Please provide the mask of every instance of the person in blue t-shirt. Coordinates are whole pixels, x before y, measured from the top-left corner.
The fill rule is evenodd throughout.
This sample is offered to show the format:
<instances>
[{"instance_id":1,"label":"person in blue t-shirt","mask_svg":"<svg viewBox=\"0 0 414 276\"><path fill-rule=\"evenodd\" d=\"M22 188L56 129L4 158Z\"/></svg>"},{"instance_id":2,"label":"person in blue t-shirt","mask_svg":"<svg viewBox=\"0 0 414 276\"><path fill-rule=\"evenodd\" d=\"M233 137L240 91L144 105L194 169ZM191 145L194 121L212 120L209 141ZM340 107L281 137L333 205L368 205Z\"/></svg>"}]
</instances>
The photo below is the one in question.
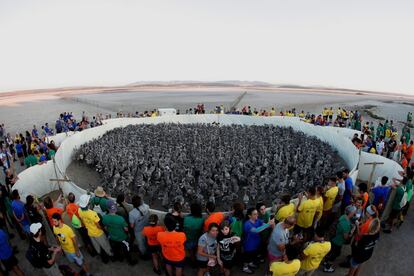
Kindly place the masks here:
<instances>
[{"instance_id":1,"label":"person in blue t-shirt","mask_svg":"<svg viewBox=\"0 0 414 276\"><path fill-rule=\"evenodd\" d=\"M384 176L381 180L381 186L378 186L372 189L372 192L374 196L374 200L373 200L372 204L376 207L380 214L384 211L389 195L391 189L388 185L387 187L388 177Z\"/></svg>"},{"instance_id":2,"label":"person in blue t-shirt","mask_svg":"<svg viewBox=\"0 0 414 276\"><path fill-rule=\"evenodd\" d=\"M30 229L30 223L26 213L25 212L24 203L20 200L20 196L18 192L18 190L13 190L12 193L12 200L13 198L12 204L12 208L14 217L18 223L24 233L24 234L29 235Z\"/></svg>"},{"instance_id":3,"label":"person in blue t-shirt","mask_svg":"<svg viewBox=\"0 0 414 276\"><path fill-rule=\"evenodd\" d=\"M261 242L260 232L270 227L274 227L274 219L270 220L268 224L264 223L262 220L258 219L258 212L256 208L251 208L247 210L246 216L246 220L243 225L244 240L243 238L244 259L243 272L251 274L253 273L252 269L257 268L255 261L257 257Z\"/></svg>"},{"instance_id":4,"label":"person in blue t-shirt","mask_svg":"<svg viewBox=\"0 0 414 276\"><path fill-rule=\"evenodd\" d=\"M352 201L353 191L353 184L352 180L349 176L349 171L350 170L347 169L343 170L343 178L345 181L345 191L343 196L342 209L343 210L344 210L346 206L350 205Z\"/></svg>"},{"instance_id":5,"label":"person in blue t-shirt","mask_svg":"<svg viewBox=\"0 0 414 276\"><path fill-rule=\"evenodd\" d=\"M21 276L25 275L18 265L18 261L14 255L13 253L13 249L9 243L9 238L7 234L4 230L0 228L0 260L7 272L9 272L13 271L17 276L23 275Z\"/></svg>"}]
</instances>

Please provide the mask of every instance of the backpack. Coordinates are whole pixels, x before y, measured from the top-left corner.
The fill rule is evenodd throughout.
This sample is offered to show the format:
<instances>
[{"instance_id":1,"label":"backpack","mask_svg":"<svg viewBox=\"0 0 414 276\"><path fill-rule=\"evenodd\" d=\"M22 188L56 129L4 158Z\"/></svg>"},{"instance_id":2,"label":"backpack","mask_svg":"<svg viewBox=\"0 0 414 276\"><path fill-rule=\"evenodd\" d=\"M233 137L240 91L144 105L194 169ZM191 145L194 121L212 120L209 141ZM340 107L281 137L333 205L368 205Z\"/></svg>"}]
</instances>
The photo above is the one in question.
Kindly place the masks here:
<instances>
[{"instance_id":1,"label":"backpack","mask_svg":"<svg viewBox=\"0 0 414 276\"><path fill-rule=\"evenodd\" d=\"M404 193L402 198L400 202L400 208L402 208L406 206L408 199L407 200L408 196L408 195L405 187L401 188L403 189Z\"/></svg>"},{"instance_id":2,"label":"backpack","mask_svg":"<svg viewBox=\"0 0 414 276\"><path fill-rule=\"evenodd\" d=\"M42 268L44 267L43 262L41 258L40 252L31 244L30 244L25 256L26 256L26 258L33 267L38 268Z\"/></svg>"}]
</instances>

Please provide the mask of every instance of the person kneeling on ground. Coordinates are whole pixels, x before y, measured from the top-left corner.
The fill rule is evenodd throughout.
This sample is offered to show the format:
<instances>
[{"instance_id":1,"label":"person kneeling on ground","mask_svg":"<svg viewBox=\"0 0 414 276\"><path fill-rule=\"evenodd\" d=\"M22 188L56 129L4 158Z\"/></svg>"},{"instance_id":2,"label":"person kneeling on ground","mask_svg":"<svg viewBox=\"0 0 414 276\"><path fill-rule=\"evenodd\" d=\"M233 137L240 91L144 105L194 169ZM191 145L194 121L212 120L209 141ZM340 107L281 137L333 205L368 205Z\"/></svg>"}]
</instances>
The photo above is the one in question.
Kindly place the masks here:
<instances>
[{"instance_id":1,"label":"person kneeling on ground","mask_svg":"<svg viewBox=\"0 0 414 276\"><path fill-rule=\"evenodd\" d=\"M81 267L84 272L90 276L88 267L84 260L84 258L79 248L74 231L68 226L62 222L62 218L60 214L56 213L52 215L53 232L59 242L66 257L70 263L74 263Z\"/></svg>"}]
</instances>

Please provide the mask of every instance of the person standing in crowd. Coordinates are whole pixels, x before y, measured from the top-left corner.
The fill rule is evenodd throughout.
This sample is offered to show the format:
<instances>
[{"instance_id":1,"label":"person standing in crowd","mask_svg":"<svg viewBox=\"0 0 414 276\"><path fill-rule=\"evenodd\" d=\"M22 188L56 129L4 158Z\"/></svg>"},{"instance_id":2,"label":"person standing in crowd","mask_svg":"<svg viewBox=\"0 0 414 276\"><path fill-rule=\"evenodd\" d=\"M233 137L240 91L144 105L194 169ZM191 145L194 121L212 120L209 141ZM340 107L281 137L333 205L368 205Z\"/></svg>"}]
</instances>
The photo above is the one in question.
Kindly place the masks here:
<instances>
[{"instance_id":1,"label":"person standing in crowd","mask_svg":"<svg viewBox=\"0 0 414 276\"><path fill-rule=\"evenodd\" d=\"M372 220L369 226L368 232L362 236L360 240L352 244L351 266L348 273L348 276L357 276L361 269L361 265L371 258L376 244L379 238L380 226L380 222L378 218Z\"/></svg>"},{"instance_id":2,"label":"person standing in crowd","mask_svg":"<svg viewBox=\"0 0 414 276\"><path fill-rule=\"evenodd\" d=\"M289 216L283 221L278 223L274 228L271 234L268 247L268 254L269 266L274 262L278 262L283 261L286 255L286 249L289 242L289 229L295 226L296 220L293 216Z\"/></svg>"},{"instance_id":3,"label":"person standing in crowd","mask_svg":"<svg viewBox=\"0 0 414 276\"><path fill-rule=\"evenodd\" d=\"M371 190L374 197L372 202L374 206L375 206L379 213L380 216L382 213L385 209L389 196L389 195L391 188L387 185L388 181L388 177L384 175L381 179L381 184L382 185L375 187Z\"/></svg>"},{"instance_id":4,"label":"person standing in crowd","mask_svg":"<svg viewBox=\"0 0 414 276\"><path fill-rule=\"evenodd\" d=\"M94 193L95 195L92 199L90 203L91 204L93 209L98 215L102 216L108 212L107 207L107 203L109 199L105 196L107 196L105 191L104 190L101 186L99 186L95 189Z\"/></svg>"},{"instance_id":5,"label":"person standing in crowd","mask_svg":"<svg viewBox=\"0 0 414 276\"><path fill-rule=\"evenodd\" d=\"M302 232L305 242L312 238L313 232L313 227L315 219L318 216L317 211L319 203L316 199L316 191L315 187L309 187L306 195L307 199L303 201L303 194L301 193L298 198L299 200L297 208L297 212L298 214L297 218L297 222L294 229L294 234L298 234Z\"/></svg>"},{"instance_id":6,"label":"person standing in crowd","mask_svg":"<svg viewBox=\"0 0 414 276\"><path fill-rule=\"evenodd\" d=\"M402 208L406 205L407 201L407 191L406 184L408 180L405 176L400 182L398 179L393 179L394 183L391 188L396 189L396 191L395 196L392 203L392 208L387 221L387 226L388 226L383 232L388 234L392 232L395 225L397 221L400 217Z\"/></svg>"},{"instance_id":7,"label":"person standing in crowd","mask_svg":"<svg viewBox=\"0 0 414 276\"><path fill-rule=\"evenodd\" d=\"M356 223L358 227L356 229L357 231L355 235L354 241L357 241L364 235L369 231L369 226L373 220L377 218L378 217L378 213L374 205L369 205L364 213L364 217L357 221Z\"/></svg>"},{"instance_id":8,"label":"person standing in crowd","mask_svg":"<svg viewBox=\"0 0 414 276\"><path fill-rule=\"evenodd\" d=\"M71 222L73 227L77 230L88 252L93 256L97 255L96 254L91 241L88 235L87 230L80 220L79 209L79 205L75 203L75 199L76 199L75 195L73 193L69 193L67 197L68 203L66 206L66 212Z\"/></svg>"},{"instance_id":9,"label":"person standing in crowd","mask_svg":"<svg viewBox=\"0 0 414 276\"><path fill-rule=\"evenodd\" d=\"M116 199L117 207L117 214L121 216L128 222L129 220L129 213L132 209L132 207L128 204L126 204L124 194L119 194Z\"/></svg>"},{"instance_id":10,"label":"person standing in crowd","mask_svg":"<svg viewBox=\"0 0 414 276\"><path fill-rule=\"evenodd\" d=\"M25 275L21 269L18 264L18 261L14 254L13 249L9 242L9 236L1 227L0 230L0 260L6 270L6 272L12 272L16 275L21 276ZM3 275L1 271L0 269L0 275Z\"/></svg>"},{"instance_id":11,"label":"person standing in crowd","mask_svg":"<svg viewBox=\"0 0 414 276\"><path fill-rule=\"evenodd\" d=\"M108 256L112 257L113 255L109 242L104 232L101 228L100 222L101 220L96 212L88 209L90 199L90 195L85 194L80 197L79 204L80 208L78 211L80 219L85 226L94 248L98 254L100 254L103 262L108 264Z\"/></svg>"},{"instance_id":12,"label":"person standing in crowd","mask_svg":"<svg viewBox=\"0 0 414 276\"><path fill-rule=\"evenodd\" d=\"M53 232L60 244L63 252L64 252L66 257L70 263L74 263L78 266L82 268L83 272L89 275L89 269L79 248L75 234L71 228L62 222L62 218L60 214L56 213L52 215Z\"/></svg>"},{"instance_id":13,"label":"person standing in crowd","mask_svg":"<svg viewBox=\"0 0 414 276\"><path fill-rule=\"evenodd\" d=\"M369 202L368 187L366 183L361 183L359 184L358 185L358 189L359 195L358 193L357 197L362 199L363 203L362 204L362 208L365 210L366 207Z\"/></svg>"},{"instance_id":14,"label":"person standing in crowd","mask_svg":"<svg viewBox=\"0 0 414 276\"><path fill-rule=\"evenodd\" d=\"M116 203L111 200L107 200L107 209L109 212L109 214L103 216L102 223L105 227L108 234L110 244L112 248L114 255L114 259L122 262L125 256L130 265L137 264L132 259L130 254L131 250L130 245L128 241L128 225L124 218L116 214L117 210Z\"/></svg>"},{"instance_id":15,"label":"person standing in crowd","mask_svg":"<svg viewBox=\"0 0 414 276\"><path fill-rule=\"evenodd\" d=\"M303 251L302 254L301 270L299 274L308 276L312 275L319 266L321 262L331 249L331 243L324 240L325 232L322 228L318 227L315 231L315 233L313 241L309 243Z\"/></svg>"},{"instance_id":16,"label":"person standing in crowd","mask_svg":"<svg viewBox=\"0 0 414 276\"><path fill-rule=\"evenodd\" d=\"M294 216L295 214L295 206L294 204L289 201L291 201L291 197L290 194L283 194L281 198L281 203L277 208L277 210L275 216L275 222L284 222L287 217Z\"/></svg>"},{"instance_id":17,"label":"person standing in crowd","mask_svg":"<svg viewBox=\"0 0 414 276\"><path fill-rule=\"evenodd\" d=\"M145 236L147 241L147 246L148 250L151 254L152 258L153 268L154 273L161 275L160 253L161 253L160 243L158 242L157 237L158 233L163 232L165 231L164 227L158 225L158 216L155 214L153 214L149 216L149 226L145 226L142 232L143 236Z\"/></svg>"},{"instance_id":18,"label":"person standing in crowd","mask_svg":"<svg viewBox=\"0 0 414 276\"><path fill-rule=\"evenodd\" d=\"M207 232L209 227L209 224L214 223L215 223L218 225L222 224L221 223L225 218L225 217L224 213L220 212L214 212L216 207L214 203L214 202L209 201L206 205L206 211L208 216L205 220L204 225L204 229L203 227L204 232Z\"/></svg>"},{"instance_id":19,"label":"person standing in crowd","mask_svg":"<svg viewBox=\"0 0 414 276\"><path fill-rule=\"evenodd\" d=\"M208 231L201 236L198 241L197 252L197 261L199 269L197 275L199 276L203 276L207 273L209 273L210 267L214 267L217 263L217 237L219 230L219 226L214 222L209 225Z\"/></svg>"},{"instance_id":20,"label":"person standing in crowd","mask_svg":"<svg viewBox=\"0 0 414 276\"><path fill-rule=\"evenodd\" d=\"M7 169L5 173L5 180L6 188L10 191L11 191L13 186L16 182L18 178L14 175L11 169Z\"/></svg>"},{"instance_id":21,"label":"person standing in crowd","mask_svg":"<svg viewBox=\"0 0 414 276\"><path fill-rule=\"evenodd\" d=\"M410 165L410 161L411 162L414 151L414 142L411 140L408 147L407 146L407 150L405 156L407 160L408 165Z\"/></svg>"},{"instance_id":22,"label":"person standing in crowd","mask_svg":"<svg viewBox=\"0 0 414 276\"><path fill-rule=\"evenodd\" d=\"M182 206L180 202L176 202L173 204L173 208L171 213L167 213L166 215L168 216L172 216L176 221L177 224L176 231L181 232L183 232L183 228L184 220L182 213Z\"/></svg>"},{"instance_id":23,"label":"person standing in crowd","mask_svg":"<svg viewBox=\"0 0 414 276\"><path fill-rule=\"evenodd\" d=\"M231 216L227 219L229 220L232 232L237 236L241 238L243 234L243 230L244 210L244 204L239 202L235 202L232 207L232 211ZM236 244L240 246L240 243ZM242 249L239 246L238 249Z\"/></svg>"},{"instance_id":24,"label":"person standing in crowd","mask_svg":"<svg viewBox=\"0 0 414 276\"><path fill-rule=\"evenodd\" d=\"M132 204L134 208L129 212L129 220L130 226L134 231L135 241L138 246L139 251L142 257L146 255L146 243L145 238L142 234L143 228L148 224L149 214L149 206L143 202L140 196L136 195L132 197Z\"/></svg>"},{"instance_id":25,"label":"person standing in crowd","mask_svg":"<svg viewBox=\"0 0 414 276\"><path fill-rule=\"evenodd\" d=\"M324 188L321 186L317 186L316 189L316 199L318 203L317 210L316 208L317 217L315 214L314 227L315 229L316 227L316 226L320 224L320 221L322 217L323 213L324 201L323 197L324 193Z\"/></svg>"},{"instance_id":26,"label":"person standing in crowd","mask_svg":"<svg viewBox=\"0 0 414 276\"><path fill-rule=\"evenodd\" d=\"M234 260L236 249L235 244L241 241L240 237L237 236L231 231L230 222L225 219L221 224L219 233L217 237L217 261L219 265L224 276L230 276L232 268L234 264Z\"/></svg>"},{"instance_id":27,"label":"person standing in crowd","mask_svg":"<svg viewBox=\"0 0 414 276\"><path fill-rule=\"evenodd\" d=\"M175 271L175 276L182 276L183 274L184 263L185 255L185 251L184 244L186 240L186 237L184 233L175 231L176 227L176 222L171 216L166 216L164 220L164 224L167 231L163 232L159 232L157 235L157 239L161 246L162 254L166 268L168 276L173 276Z\"/></svg>"},{"instance_id":28,"label":"person standing in crowd","mask_svg":"<svg viewBox=\"0 0 414 276\"><path fill-rule=\"evenodd\" d=\"M23 147L22 143L20 139L16 139L15 142L15 147L18 159L19 159L20 165L20 166L24 166L24 160Z\"/></svg>"},{"instance_id":29,"label":"person standing in crowd","mask_svg":"<svg viewBox=\"0 0 414 276\"><path fill-rule=\"evenodd\" d=\"M41 207L36 203L35 202L34 198L32 195L28 195L26 198L25 210L31 224L32 223L42 223L43 221L41 213Z\"/></svg>"},{"instance_id":30,"label":"person standing in crowd","mask_svg":"<svg viewBox=\"0 0 414 276\"><path fill-rule=\"evenodd\" d=\"M342 213L346 206L350 205L352 201L353 195L353 182L349 175L349 171L350 170L346 169L344 170L343 171L343 177L345 185L345 189L343 197L342 208L341 206Z\"/></svg>"},{"instance_id":31,"label":"person standing in crowd","mask_svg":"<svg viewBox=\"0 0 414 276\"><path fill-rule=\"evenodd\" d=\"M267 250L268 242L272 230L273 229L269 228L260 233L261 239L261 241L258 258L259 256L259 261L263 263L265 262L265 258L267 254ZM270 214L266 209L266 205L262 202L260 202L256 204L256 210L257 208L259 214L258 219L262 220L264 223L268 223L270 219Z\"/></svg>"},{"instance_id":32,"label":"person standing in crowd","mask_svg":"<svg viewBox=\"0 0 414 276\"><path fill-rule=\"evenodd\" d=\"M46 275L51 276L60 276L62 275L56 263L56 261L60 255L59 254L63 250L58 246L47 246L43 241L41 227L42 229L42 223L35 223L30 225L30 231L32 235L28 251L26 254L26 257L30 256L29 262L36 268L42 268Z\"/></svg>"},{"instance_id":33,"label":"person standing in crowd","mask_svg":"<svg viewBox=\"0 0 414 276\"><path fill-rule=\"evenodd\" d=\"M272 274L272 276L295 276L299 272L301 265L297 252L292 248L287 248L286 251L286 256L283 261L273 262L271 263L270 267L270 271Z\"/></svg>"},{"instance_id":34,"label":"person standing in crowd","mask_svg":"<svg viewBox=\"0 0 414 276\"><path fill-rule=\"evenodd\" d=\"M357 209L354 205L350 205L345 208L345 214L340 217L338 222L336 226L336 230L335 235L331 240L331 249L326 257L324 264L324 272L328 272L331 273L335 271L332 263L341 255L342 246L348 241L350 240L352 231L352 225L351 220L355 215Z\"/></svg>"},{"instance_id":35,"label":"person standing in crowd","mask_svg":"<svg viewBox=\"0 0 414 276\"><path fill-rule=\"evenodd\" d=\"M26 239L26 238L29 234L29 232L30 222L25 211L24 203L20 200L20 196L18 190L13 190L12 193L12 207L14 220L17 221L17 226L19 234L22 239Z\"/></svg>"},{"instance_id":36,"label":"person standing in crowd","mask_svg":"<svg viewBox=\"0 0 414 276\"><path fill-rule=\"evenodd\" d=\"M187 239L185 243L185 247L192 262L195 263L196 260L195 257L197 249L198 237L201 235L204 221L204 219L202 216L202 206L198 203L192 203L190 206L190 214L184 217L184 221L183 225L184 229L184 233L186 234Z\"/></svg>"},{"instance_id":37,"label":"person standing in crowd","mask_svg":"<svg viewBox=\"0 0 414 276\"><path fill-rule=\"evenodd\" d=\"M330 177L328 183L326 190L324 193L324 200L323 213L321 222L321 226L325 229L327 229L331 224L334 221L335 217L333 217L332 212L333 205L338 194L339 189L336 184L337 178L335 177Z\"/></svg>"},{"instance_id":38,"label":"person standing in crowd","mask_svg":"<svg viewBox=\"0 0 414 276\"><path fill-rule=\"evenodd\" d=\"M258 252L260 245L261 241L260 232L270 227L274 227L274 219L270 220L268 224L263 223L258 217L258 211L254 208L248 208L246 215L246 220L243 226L244 239L243 243L244 255L244 259L243 272L250 274L254 273L253 269L258 268L257 262Z\"/></svg>"},{"instance_id":39,"label":"person standing in crowd","mask_svg":"<svg viewBox=\"0 0 414 276\"><path fill-rule=\"evenodd\" d=\"M413 181L414 173L411 168L407 168L406 173L407 181L405 187L406 185L406 190L407 196L406 203L404 207L402 207L401 214L401 221L400 225L403 223L404 219L408 212L412 198L413 194Z\"/></svg>"},{"instance_id":40,"label":"person standing in crowd","mask_svg":"<svg viewBox=\"0 0 414 276\"><path fill-rule=\"evenodd\" d=\"M51 228L53 227L52 219L52 215L56 213L60 214L61 216L63 213L63 209L59 207L54 207L58 204L57 203L61 201L61 196L60 194L58 198L54 203L52 200L49 196L44 199L44 206L46 210L46 212Z\"/></svg>"},{"instance_id":41,"label":"person standing in crowd","mask_svg":"<svg viewBox=\"0 0 414 276\"><path fill-rule=\"evenodd\" d=\"M25 164L27 168L37 165L38 161L34 154L32 150L28 149L28 156L25 158L24 163Z\"/></svg>"}]
</instances>

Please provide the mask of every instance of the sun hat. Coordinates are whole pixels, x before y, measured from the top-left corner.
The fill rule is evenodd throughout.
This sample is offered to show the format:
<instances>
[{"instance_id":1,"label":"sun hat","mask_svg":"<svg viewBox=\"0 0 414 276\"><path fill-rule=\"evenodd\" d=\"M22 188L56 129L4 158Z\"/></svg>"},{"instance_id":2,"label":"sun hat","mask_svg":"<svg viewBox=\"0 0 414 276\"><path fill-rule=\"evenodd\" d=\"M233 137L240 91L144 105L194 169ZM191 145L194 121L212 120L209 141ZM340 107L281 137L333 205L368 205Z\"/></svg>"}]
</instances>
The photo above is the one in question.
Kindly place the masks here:
<instances>
[{"instance_id":1,"label":"sun hat","mask_svg":"<svg viewBox=\"0 0 414 276\"><path fill-rule=\"evenodd\" d=\"M30 232L33 234L37 234L42 227L42 224L40 223L34 223L30 225Z\"/></svg>"},{"instance_id":2,"label":"sun hat","mask_svg":"<svg viewBox=\"0 0 414 276\"><path fill-rule=\"evenodd\" d=\"M94 194L99 197L104 197L106 194L102 186L99 186L95 189Z\"/></svg>"},{"instance_id":3,"label":"sun hat","mask_svg":"<svg viewBox=\"0 0 414 276\"><path fill-rule=\"evenodd\" d=\"M81 208L84 208L88 206L90 198L90 195L84 194L80 197L78 204Z\"/></svg>"}]
</instances>

